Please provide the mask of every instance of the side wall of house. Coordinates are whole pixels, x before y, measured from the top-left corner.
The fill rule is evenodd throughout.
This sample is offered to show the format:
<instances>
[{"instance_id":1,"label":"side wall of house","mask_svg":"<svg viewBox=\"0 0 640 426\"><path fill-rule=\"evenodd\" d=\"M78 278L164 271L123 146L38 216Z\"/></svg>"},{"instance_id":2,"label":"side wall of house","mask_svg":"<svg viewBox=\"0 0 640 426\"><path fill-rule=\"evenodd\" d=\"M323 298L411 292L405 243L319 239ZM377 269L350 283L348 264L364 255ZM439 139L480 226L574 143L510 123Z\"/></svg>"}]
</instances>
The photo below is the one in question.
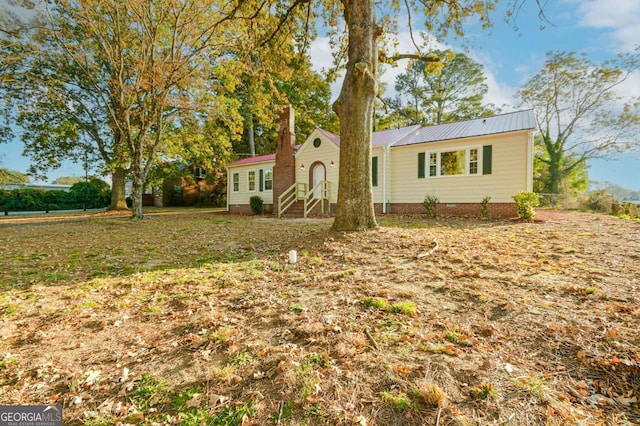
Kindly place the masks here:
<instances>
[{"instance_id":1,"label":"side wall of house","mask_svg":"<svg viewBox=\"0 0 640 426\"><path fill-rule=\"evenodd\" d=\"M419 144L391 148L390 173L392 177L390 184L390 202L395 205L422 204L426 195L435 195L442 204L469 203L479 203L487 196L491 197L490 203L513 203L513 196L522 191L530 190L532 156L529 131L514 133L462 139L450 141ZM465 174L449 176L430 176L429 160L431 152L447 152L470 149L477 148L479 158L477 174ZM488 161L483 154L488 146L491 153L491 174L483 174L483 168ZM422 153L424 157L424 177L419 177L419 159Z\"/></svg>"},{"instance_id":2,"label":"side wall of house","mask_svg":"<svg viewBox=\"0 0 640 426\"><path fill-rule=\"evenodd\" d=\"M385 147L374 147L372 150L372 191L374 203L383 203L385 195L388 201L390 195L389 191L390 185L389 164L390 156L388 156L385 170ZM385 186L385 177L386 179L386 189Z\"/></svg>"},{"instance_id":3,"label":"side wall of house","mask_svg":"<svg viewBox=\"0 0 640 426\"><path fill-rule=\"evenodd\" d=\"M242 165L228 168L227 192L229 212L234 213L251 213L249 201L250 197L257 195L263 199L263 206L266 211L270 211L273 205L273 189L265 189L265 179L268 169L272 172L275 162L271 161ZM254 172L255 180L255 190L249 190L249 176L250 172ZM234 173L238 173L239 180L238 191L234 191ZM262 185L260 181L262 175Z\"/></svg>"}]
</instances>

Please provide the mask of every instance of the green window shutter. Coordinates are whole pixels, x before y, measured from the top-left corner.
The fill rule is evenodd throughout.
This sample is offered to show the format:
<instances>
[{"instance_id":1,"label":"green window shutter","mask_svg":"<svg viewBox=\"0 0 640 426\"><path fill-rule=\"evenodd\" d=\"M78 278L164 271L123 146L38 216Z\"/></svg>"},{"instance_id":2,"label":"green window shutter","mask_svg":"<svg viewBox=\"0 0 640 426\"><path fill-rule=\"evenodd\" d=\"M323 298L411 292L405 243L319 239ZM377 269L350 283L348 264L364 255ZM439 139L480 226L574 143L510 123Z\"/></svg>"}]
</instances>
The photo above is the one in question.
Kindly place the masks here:
<instances>
[{"instance_id":1,"label":"green window shutter","mask_svg":"<svg viewBox=\"0 0 640 426\"><path fill-rule=\"evenodd\" d=\"M376 156L372 158L372 186L377 187L378 185L378 157Z\"/></svg>"},{"instance_id":2,"label":"green window shutter","mask_svg":"<svg viewBox=\"0 0 640 426\"><path fill-rule=\"evenodd\" d=\"M492 174L492 145L485 145L487 146L483 146L483 165L482 169L483 175Z\"/></svg>"},{"instance_id":3,"label":"green window shutter","mask_svg":"<svg viewBox=\"0 0 640 426\"><path fill-rule=\"evenodd\" d=\"M422 152L418 154L418 178L425 178L425 165L426 153Z\"/></svg>"},{"instance_id":4,"label":"green window shutter","mask_svg":"<svg viewBox=\"0 0 640 426\"><path fill-rule=\"evenodd\" d=\"M264 173L263 169L260 169L259 172L259 190L261 193L264 189Z\"/></svg>"}]
</instances>

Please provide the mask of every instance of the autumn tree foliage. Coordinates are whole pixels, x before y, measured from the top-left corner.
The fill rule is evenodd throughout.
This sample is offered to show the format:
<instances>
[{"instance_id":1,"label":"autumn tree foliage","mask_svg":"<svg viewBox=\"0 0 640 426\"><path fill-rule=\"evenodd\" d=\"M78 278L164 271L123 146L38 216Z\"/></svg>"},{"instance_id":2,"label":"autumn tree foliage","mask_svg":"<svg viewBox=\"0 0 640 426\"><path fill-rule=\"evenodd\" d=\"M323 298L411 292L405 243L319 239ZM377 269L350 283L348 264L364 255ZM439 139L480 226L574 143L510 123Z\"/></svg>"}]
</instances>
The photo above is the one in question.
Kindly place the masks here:
<instances>
[{"instance_id":1,"label":"autumn tree foliage","mask_svg":"<svg viewBox=\"0 0 640 426\"><path fill-rule=\"evenodd\" d=\"M631 98L617 90L640 65L639 53L621 55L615 59L596 64L585 57L574 52L549 52L543 68L521 87L517 94L523 105L534 109L540 137L536 141L536 157L538 177L543 179L542 185L537 186L545 193L558 194L571 185L570 181L582 173L588 159L605 156L611 153L640 148L637 137L640 127L640 100Z\"/></svg>"},{"instance_id":2,"label":"autumn tree foliage","mask_svg":"<svg viewBox=\"0 0 640 426\"><path fill-rule=\"evenodd\" d=\"M395 85L396 97L387 101L392 108L392 112L403 125L422 124L439 124L447 122L458 121L492 115L497 108L483 104L483 99L488 90L482 65L478 63L463 53L455 53L450 50L444 51L438 50L428 53L433 61L412 60L409 64L407 71L396 77Z\"/></svg>"},{"instance_id":3,"label":"autumn tree foliage","mask_svg":"<svg viewBox=\"0 0 640 426\"><path fill-rule=\"evenodd\" d=\"M257 124L266 123L284 104L293 103L308 117L300 123L321 122L320 115L328 116L328 86L310 70L308 58L294 45L293 34L302 34L299 43L312 37L299 29L304 20L298 19L298 9L276 2L179 1L55 0L41 5L30 30L21 32L22 38L13 37L11 46L19 46L15 68L1 75L12 77L7 89L13 101L5 110L21 126L25 151L34 161L34 173L58 166L61 159L95 154L112 174L113 188L112 208L124 208L124 182L127 175L133 183L133 217L142 217L142 193L157 158L192 162L211 169L220 168L231 155L232 145ZM297 97L296 80L310 88ZM319 105L312 111L305 107L309 99Z\"/></svg>"},{"instance_id":4,"label":"autumn tree foliage","mask_svg":"<svg viewBox=\"0 0 640 426\"><path fill-rule=\"evenodd\" d=\"M23 173L5 168L0 168L0 186L8 184L26 184L30 182L29 176Z\"/></svg>"},{"instance_id":5,"label":"autumn tree foliage","mask_svg":"<svg viewBox=\"0 0 640 426\"><path fill-rule=\"evenodd\" d=\"M39 18L41 30L35 31L26 68L31 85L24 87L40 101L35 105L24 95L20 111L23 128L33 129L36 122L51 130L50 124L57 121L68 147L57 141L43 140L47 130L36 128L36 134L25 138L26 145L42 143L66 149L77 149L79 138L90 138L113 174L114 193L127 172L132 180L133 217L142 218L142 196L146 177L170 127L179 128L181 119L195 111L210 111L225 110L215 103L220 99L209 94L226 89L216 75L225 60L220 54L230 42L224 32L234 33L228 18L238 9L236 5L213 1L186 2L133 0L84 1L72 2L54 1ZM45 123L41 118L43 112L51 116ZM58 110L63 110L67 116L59 116ZM35 152L43 152L42 147L35 147ZM50 90L39 90L42 86Z\"/></svg>"},{"instance_id":6,"label":"autumn tree foliage","mask_svg":"<svg viewBox=\"0 0 640 426\"><path fill-rule=\"evenodd\" d=\"M241 106L243 117L243 129L242 138L233 142L234 154L244 156L261 155L274 152L276 147L279 124L274 118L274 113L279 111L286 105L291 105L295 112L295 133L299 139L305 139L317 126L337 133L339 129L337 118L331 109L331 93L329 84L325 78L311 68L311 58L308 52L296 51L291 47L286 55L279 61L264 55L261 61L267 61L260 68L252 67L248 69L240 76L236 94ZM251 63L258 60L257 55L251 55Z\"/></svg>"}]
</instances>

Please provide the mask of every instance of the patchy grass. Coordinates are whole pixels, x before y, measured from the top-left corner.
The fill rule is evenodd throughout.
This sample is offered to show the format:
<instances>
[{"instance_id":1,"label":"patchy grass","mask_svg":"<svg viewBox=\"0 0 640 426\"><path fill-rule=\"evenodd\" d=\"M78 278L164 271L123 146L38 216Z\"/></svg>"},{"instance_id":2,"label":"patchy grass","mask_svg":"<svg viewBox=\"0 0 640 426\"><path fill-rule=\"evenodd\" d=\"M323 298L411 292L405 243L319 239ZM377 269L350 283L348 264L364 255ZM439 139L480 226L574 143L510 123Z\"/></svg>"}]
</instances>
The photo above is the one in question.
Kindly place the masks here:
<instances>
[{"instance_id":1,"label":"patchy grass","mask_svg":"<svg viewBox=\"0 0 640 426\"><path fill-rule=\"evenodd\" d=\"M0 404L63 404L65 425L158 424L209 425L421 425L425 424L492 425L630 425L640 423L640 308L640 226L635 222L591 214L540 213L536 223L382 217L380 229L359 233L330 233L330 220L286 220L167 210L141 221L102 215L0 220L0 383ZM300 252L297 264L288 264L289 249Z\"/></svg>"}]
</instances>

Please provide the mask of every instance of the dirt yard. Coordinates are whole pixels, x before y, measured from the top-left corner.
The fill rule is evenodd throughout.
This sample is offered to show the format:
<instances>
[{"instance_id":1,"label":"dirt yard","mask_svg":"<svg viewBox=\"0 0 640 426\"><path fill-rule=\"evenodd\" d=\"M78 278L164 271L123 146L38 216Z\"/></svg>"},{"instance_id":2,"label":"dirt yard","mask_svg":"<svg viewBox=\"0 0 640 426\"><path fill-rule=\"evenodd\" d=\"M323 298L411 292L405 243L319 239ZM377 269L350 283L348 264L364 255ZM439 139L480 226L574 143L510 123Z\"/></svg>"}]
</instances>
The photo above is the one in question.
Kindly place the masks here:
<instances>
[{"instance_id":1,"label":"dirt yard","mask_svg":"<svg viewBox=\"0 0 640 426\"><path fill-rule=\"evenodd\" d=\"M640 425L640 223L584 213L541 212L534 222L379 217L380 229L363 233L330 233L331 219L279 220L267 217L242 217L191 211L153 215L141 221L101 215L51 219L0 219L0 404L62 404L66 425L161 424L212 425ZM297 250L297 263L289 263L289 250Z\"/></svg>"}]
</instances>

